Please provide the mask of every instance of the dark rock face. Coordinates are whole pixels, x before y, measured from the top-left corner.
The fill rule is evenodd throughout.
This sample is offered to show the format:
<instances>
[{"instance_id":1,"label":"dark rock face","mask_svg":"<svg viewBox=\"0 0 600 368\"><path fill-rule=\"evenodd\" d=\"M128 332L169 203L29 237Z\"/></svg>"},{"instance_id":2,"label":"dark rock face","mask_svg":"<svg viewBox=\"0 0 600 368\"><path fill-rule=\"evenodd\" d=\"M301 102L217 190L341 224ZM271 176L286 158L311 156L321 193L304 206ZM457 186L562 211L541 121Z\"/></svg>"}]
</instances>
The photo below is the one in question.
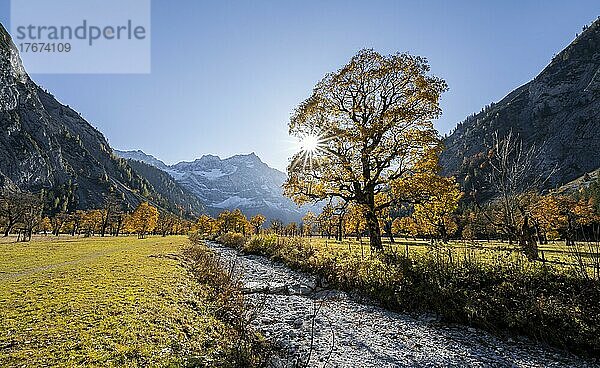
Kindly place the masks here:
<instances>
[{"instance_id":1,"label":"dark rock face","mask_svg":"<svg viewBox=\"0 0 600 368\"><path fill-rule=\"evenodd\" d=\"M499 102L486 107L479 113L468 118L457 126L456 130L445 140L447 149L440 159L446 175L456 175L461 182L469 184L470 180L479 174L479 168L491 145L496 130L501 138L511 130L519 135L525 146L539 146L542 152L536 175L547 176L555 166L556 171L549 180L548 187L559 186L600 167L600 18L590 26L565 49L556 56L552 61L535 79L513 91Z\"/></svg>"},{"instance_id":2,"label":"dark rock face","mask_svg":"<svg viewBox=\"0 0 600 368\"><path fill-rule=\"evenodd\" d=\"M81 117L79 113L60 103L50 94L36 85L25 72L16 48L6 30L0 24L0 186L5 187L11 186L30 191L57 191L52 198L72 198L64 208L79 209L99 208L103 203L106 193L113 191L122 199L125 207L133 207L143 200L149 200L169 209L170 205L161 194L156 192L150 183L131 168L126 161L113 155L112 149L102 134ZM67 187L69 194L60 192Z\"/></svg>"}]
</instances>

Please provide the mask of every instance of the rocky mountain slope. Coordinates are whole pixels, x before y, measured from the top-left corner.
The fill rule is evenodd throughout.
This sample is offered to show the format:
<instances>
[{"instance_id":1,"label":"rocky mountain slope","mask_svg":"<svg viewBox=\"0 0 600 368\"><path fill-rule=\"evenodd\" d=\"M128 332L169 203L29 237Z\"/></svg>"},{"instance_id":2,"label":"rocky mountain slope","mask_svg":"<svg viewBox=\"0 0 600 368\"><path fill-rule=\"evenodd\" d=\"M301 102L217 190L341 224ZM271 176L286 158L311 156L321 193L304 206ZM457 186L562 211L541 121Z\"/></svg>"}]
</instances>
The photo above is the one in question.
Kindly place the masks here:
<instances>
[{"instance_id":1,"label":"rocky mountain slope","mask_svg":"<svg viewBox=\"0 0 600 368\"><path fill-rule=\"evenodd\" d=\"M165 197L171 193L160 193L143 177L135 172L126 161L115 156L103 135L72 109L60 103L49 93L43 90L32 81L23 67L16 48L4 27L0 26L0 187L10 187L35 192L46 191L53 202L49 212L61 209L82 209L97 208L101 206L107 193L115 192L127 208L135 207L141 200L148 200L166 209L177 210L179 206Z\"/></svg>"},{"instance_id":2,"label":"rocky mountain slope","mask_svg":"<svg viewBox=\"0 0 600 368\"><path fill-rule=\"evenodd\" d=\"M479 113L469 117L458 125L456 129L445 141L447 149L440 159L446 175L454 175L469 188L480 173L480 165L485 159L496 131L503 138L510 130L519 135L525 145L539 147L542 152L536 175L547 176L556 166L556 172L549 178L548 187L557 187L600 167L600 72L600 18L581 34L566 48L553 58L551 62L535 79L511 92L499 102L486 107Z\"/></svg>"},{"instance_id":3,"label":"rocky mountain slope","mask_svg":"<svg viewBox=\"0 0 600 368\"><path fill-rule=\"evenodd\" d=\"M578 192L585 189L589 188L592 183L600 181L600 168L599 168L580 177L561 186L562 187L557 188L556 192L562 194L570 194Z\"/></svg>"},{"instance_id":4,"label":"rocky mountain slope","mask_svg":"<svg viewBox=\"0 0 600 368\"><path fill-rule=\"evenodd\" d=\"M196 218L202 213L206 212L204 205L194 194L178 183L168 174L164 171L152 165L136 160L128 160L129 166L138 174L147 180L152 186L156 192L160 193L164 200L170 204L172 212L182 215L187 215L187 217Z\"/></svg>"},{"instance_id":5,"label":"rocky mountain slope","mask_svg":"<svg viewBox=\"0 0 600 368\"><path fill-rule=\"evenodd\" d=\"M161 161L140 151L114 151L118 155L124 158L141 161L166 171L179 183L198 197L206 206L209 213L215 215L223 210L239 208L248 216L260 213L264 215L269 219L277 219L285 222L299 221L309 208L299 208L289 199L283 196L282 186L287 177L284 173L270 167L262 161L254 153L246 155L238 155L224 159L211 155L206 155L192 162L181 162L171 166L167 166Z\"/></svg>"},{"instance_id":6,"label":"rocky mountain slope","mask_svg":"<svg viewBox=\"0 0 600 368\"><path fill-rule=\"evenodd\" d=\"M164 171L167 171L169 168L164 162L158 159L153 156L147 154L140 150L123 151L114 149L113 152L118 156L122 158L126 159L130 161L134 161L146 163L146 164Z\"/></svg>"}]
</instances>

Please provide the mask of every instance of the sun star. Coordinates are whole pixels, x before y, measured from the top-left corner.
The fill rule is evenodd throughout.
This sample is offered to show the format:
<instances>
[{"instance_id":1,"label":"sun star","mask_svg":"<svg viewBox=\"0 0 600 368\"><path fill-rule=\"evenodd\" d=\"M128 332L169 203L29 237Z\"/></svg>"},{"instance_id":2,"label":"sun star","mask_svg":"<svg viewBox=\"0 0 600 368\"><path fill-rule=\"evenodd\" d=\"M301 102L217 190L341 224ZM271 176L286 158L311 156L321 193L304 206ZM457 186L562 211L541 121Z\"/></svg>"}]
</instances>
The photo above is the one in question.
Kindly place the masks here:
<instances>
[{"instance_id":1,"label":"sun star","mask_svg":"<svg viewBox=\"0 0 600 368\"><path fill-rule=\"evenodd\" d=\"M309 153L313 153L318 149L320 142L319 137L315 135L307 135L302 139L300 143L300 150Z\"/></svg>"}]
</instances>

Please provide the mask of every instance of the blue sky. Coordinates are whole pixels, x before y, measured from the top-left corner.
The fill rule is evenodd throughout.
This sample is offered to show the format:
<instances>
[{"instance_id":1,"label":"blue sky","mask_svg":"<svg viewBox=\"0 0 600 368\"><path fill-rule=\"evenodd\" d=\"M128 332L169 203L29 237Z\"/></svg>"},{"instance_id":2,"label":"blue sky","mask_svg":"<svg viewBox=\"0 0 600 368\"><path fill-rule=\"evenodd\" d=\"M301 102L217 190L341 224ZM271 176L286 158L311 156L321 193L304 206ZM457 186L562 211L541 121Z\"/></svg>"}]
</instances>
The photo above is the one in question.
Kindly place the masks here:
<instances>
[{"instance_id":1,"label":"blue sky","mask_svg":"<svg viewBox=\"0 0 600 368\"><path fill-rule=\"evenodd\" d=\"M233 154L255 152L271 166L284 170L291 152L286 126L293 108L309 95L313 86L328 72L338 69L360 48L373 48L381 53L408 52L428 57L433 74L446 79L450 88L442 100L444 114L435 125L443 135L467 116L533 78L545 67L554 55L571 42L582 27L600 15L600 1L540 1L344 1L340 0L266 1L246 1L154 0L152 4L152 73L147 75L32 75L34 80L49 90L62 102L78 110L93 125L103 132L113 147L121 149L141 149L169 163L194 159L208 153L225 157ZM9 0L0 0L0 22L8 24Z\"/></svg>"}]
</instances>

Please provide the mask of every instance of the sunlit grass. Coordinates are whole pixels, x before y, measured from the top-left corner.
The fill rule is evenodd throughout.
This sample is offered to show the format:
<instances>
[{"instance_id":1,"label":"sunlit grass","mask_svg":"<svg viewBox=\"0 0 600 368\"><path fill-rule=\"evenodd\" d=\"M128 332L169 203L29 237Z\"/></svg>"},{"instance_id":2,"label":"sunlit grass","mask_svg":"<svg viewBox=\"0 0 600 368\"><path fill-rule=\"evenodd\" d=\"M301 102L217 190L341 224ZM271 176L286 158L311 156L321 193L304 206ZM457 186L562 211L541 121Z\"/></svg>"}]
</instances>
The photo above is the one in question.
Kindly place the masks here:
<instances>
[{"instance_id":1,"label":"sunlit grass","mask_svg":"<svg viewBox=\"0 0 600 368\"><path fill-rule=\"evenodd\" d=\"M436 243L434 248L429 241L417 239L396 237L393 243L387 237L383 239L385 250L404 255L422 255L435 249L450 254L456 258L473 257L483 261L495 259L501 254L509 259L517 260L523 257L517 244L508 242L479 240L475 241L467 240L454 240L446 244ZM346 252L363 256L371 256L368 237L358 240L354 237L345 238L341 241L324 237L314 236L305 238L308 244L317 247L324 247L332 251ZM564 241L552 241L547 244L538 244L540 260L560 265L577 263L573 254L573 250L566 246Z\"/></svg>"},{"instance_id":2,"label":"sunlit grass","mask_svg":"<svg viewBox=\"0 0 600 368\"><path fill-rule=\"evenodd\" d=\"M185 237L151 238L140 240L135 237L77 239L66 237L57 240L39 239L31 243L0 243L0 366L142 366L180 366L189 357L195 357L210 367L211 357L220 354L220 349L228 343L229 327L213 317L210 309L211 301L203 299L202 286L197 284L178 260L174 259L189 242Z\"/></svg>"}]
</instances>

